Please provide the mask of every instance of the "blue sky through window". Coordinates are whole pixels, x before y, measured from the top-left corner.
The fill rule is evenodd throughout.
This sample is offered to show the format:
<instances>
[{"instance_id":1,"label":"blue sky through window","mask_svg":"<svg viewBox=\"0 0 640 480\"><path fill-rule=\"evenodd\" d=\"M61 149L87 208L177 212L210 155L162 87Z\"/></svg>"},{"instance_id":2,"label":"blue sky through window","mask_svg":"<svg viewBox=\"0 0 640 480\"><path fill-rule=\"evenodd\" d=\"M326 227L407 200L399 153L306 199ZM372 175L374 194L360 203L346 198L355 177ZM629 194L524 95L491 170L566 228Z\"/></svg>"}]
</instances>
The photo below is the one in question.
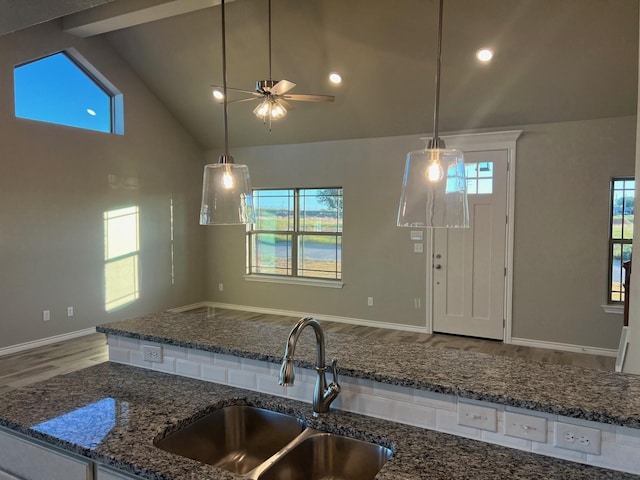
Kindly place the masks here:
<instances>
[{"instance_id":1,"label":"blue sky through window","mask_svg":"<svg viewBox=\"0 0 640 480\"><path fill-rule=\"evenodd\" d=\"M110 133L112 130L112 107L111 96L64 53L58 53L14 68L15 116L17 117Z\"/></svg>"}]
</instances>

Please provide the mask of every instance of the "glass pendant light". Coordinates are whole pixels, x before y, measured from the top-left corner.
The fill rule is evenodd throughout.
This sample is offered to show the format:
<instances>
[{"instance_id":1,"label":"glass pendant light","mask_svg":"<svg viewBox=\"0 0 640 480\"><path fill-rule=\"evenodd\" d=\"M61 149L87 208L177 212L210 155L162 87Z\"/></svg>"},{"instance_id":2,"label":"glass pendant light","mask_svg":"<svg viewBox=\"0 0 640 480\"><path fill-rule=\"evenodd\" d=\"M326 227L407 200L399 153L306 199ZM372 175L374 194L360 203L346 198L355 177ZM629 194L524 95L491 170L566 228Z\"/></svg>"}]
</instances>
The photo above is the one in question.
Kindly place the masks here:
<instances>
[{"instance_id":1,"label":"glass pendant light","mask_svg":"<svg viewBox=\"0 0 640 480\"><path fill-rule=\"evenodd\" d=\"M204 169L202 199L200 214L200 225L243 224L253 223L253 201L248 166L239 164L235 164L228 152L228 126L226 52L225 11L225 1L221 0L222 54L223 86L223 116L224 138L224 152L218 159L218 163L206 165Z\"/></svg>"},{"instance_id":2,"label":"glass pendant light","mask_svg":"<svg viewBox=\"0 0 640 480\"><path fill-rule=\"evenodd\" d=\"M447 149L443 140L438 137L439 104L442 36L443 0L439 1L438 37L434 109L434 134L425 149L409 152L407 156L401 196L397 220L397 226L416 228L469 228L469 216L464 161L462 152L454 149Z\"/></svg>"}]
</instances>

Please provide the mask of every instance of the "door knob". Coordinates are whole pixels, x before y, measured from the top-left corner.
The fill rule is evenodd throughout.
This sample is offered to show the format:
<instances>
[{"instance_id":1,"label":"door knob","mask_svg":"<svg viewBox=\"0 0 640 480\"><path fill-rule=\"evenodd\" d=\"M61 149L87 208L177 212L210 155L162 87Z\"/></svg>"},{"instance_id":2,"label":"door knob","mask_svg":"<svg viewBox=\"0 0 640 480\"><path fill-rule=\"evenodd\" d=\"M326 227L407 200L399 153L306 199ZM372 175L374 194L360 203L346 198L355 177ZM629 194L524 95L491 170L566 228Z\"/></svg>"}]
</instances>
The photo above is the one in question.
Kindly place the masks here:
<instances>
[{"instance_id":1,"label":"door knob","mask_svg":"<svg viewBox=\"0 0 640 480\"><path fill-rule=\"evenodd\" d=\"M441 257L441 253L440 255L439 253L435 255L436 260L437 259L440 259Z\"/></svg>"},{"instance_id":2,"label":"door knob","mask_svg":"<svg viewBox=\"0 0 640 480\"><path fill-rule=\"evenodd\" d=\"M435 266L434 264L434 268L439 270L440 269L442 268L440 264L436 264Z\"/></svg>"}]
</instances>

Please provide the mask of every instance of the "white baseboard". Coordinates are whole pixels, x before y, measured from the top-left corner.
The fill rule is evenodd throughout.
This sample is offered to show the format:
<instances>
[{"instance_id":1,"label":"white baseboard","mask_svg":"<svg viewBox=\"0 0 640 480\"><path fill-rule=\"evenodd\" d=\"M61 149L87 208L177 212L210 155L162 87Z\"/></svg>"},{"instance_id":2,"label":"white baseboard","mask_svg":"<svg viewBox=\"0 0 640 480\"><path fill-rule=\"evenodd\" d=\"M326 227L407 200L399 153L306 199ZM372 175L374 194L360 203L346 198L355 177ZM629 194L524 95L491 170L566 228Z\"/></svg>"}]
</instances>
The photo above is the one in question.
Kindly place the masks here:
<instances>
[{"instance_id":1,"label":"white baseboard","mask_svg":"<svg viewBox=\"0 0 640 480\"><path fill-rule=\"evenodd\" d=\"M510 344L539 348L550 349L569 352L612 357L617 357L618 351L614 349L609 349L597 347L568 344L544 341L519 338L512 338Z\"/></svg>"},{"instance_id":2,"label":"white baseboard","mask_svg":"<svg viewBox=\"0 0 640 480\"><path fill-rule=\"evenodd\" d=\"M180 313L198 308L211 306L211 302L199 302L192 304L174 308L167 310L171 312Z\"/></svg>"},{"instance_id":3,"label":"white baseboard","mask_svg":"<svg viewBox=\"0 0 640 480\"><path fill-rule=\"evenodd\" d=\"M178 313L202 307L221 308L267 314L296 317L306 317L310 316L320 320L356 325L419 333L429 333L426 327L415 326L348 317L336 316L306 312L302 312L251 306L205 301L169 310ZM511 338L510 344L578 353L614 357L618 356L618 350L595 347L519 338Z\"/></svg>"},{"instance_id":4,"label":"white baseboard","mask_svg":"<svg viewBox=\"0 0 640 480\"><path fill-rule=\"evenodd\" d=\"M23 343L6 347L0 348L0 356L4 356L23 351L71 339L92 334L96 332L95 326L90 328L76 331L36 340Z\"/></svg>"},{"instance_id":5,"label":"white baseboard","mask_svg":"<svg viewBox=\"0 0 640 480\"><path fill-rule=\"evenodd\" d=\"M330 321L340 323L395 330L406 331L418 333L428 333L426 327L415 326L402 324L389 323L357 318L328 315L309 312L303 312L275 309L214 302L202 302L194 305L199 307L204 306L216 308L221 308L259 313L303 318L304 317L312 317L318 320ZM175 309L171 311L184 311L181 306L180 309ZM189 308L197 308L191 306Z\"/></svg>"}]
</instances>

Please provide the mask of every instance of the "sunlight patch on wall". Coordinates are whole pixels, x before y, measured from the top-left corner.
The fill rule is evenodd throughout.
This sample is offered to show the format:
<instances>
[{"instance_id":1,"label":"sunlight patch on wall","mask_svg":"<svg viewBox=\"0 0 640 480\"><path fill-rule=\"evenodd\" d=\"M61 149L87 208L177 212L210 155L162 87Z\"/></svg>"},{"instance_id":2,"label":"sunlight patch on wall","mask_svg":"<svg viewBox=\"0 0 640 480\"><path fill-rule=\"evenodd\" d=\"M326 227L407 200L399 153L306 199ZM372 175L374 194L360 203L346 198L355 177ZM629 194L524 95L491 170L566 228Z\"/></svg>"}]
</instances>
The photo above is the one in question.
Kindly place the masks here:
<instances>
[{"instance_id":1,"label":"sunlight patch on wall","mask_svg":"<svg viewBox=\"0 0 640 480\"><path fill-rule=\"evenodd\" d=\"M104 284L105 290L105 310L108 312L132 303L139 298L139 206L133 206L104 212L105 254Z\"/></svg>"}]
</instances>

